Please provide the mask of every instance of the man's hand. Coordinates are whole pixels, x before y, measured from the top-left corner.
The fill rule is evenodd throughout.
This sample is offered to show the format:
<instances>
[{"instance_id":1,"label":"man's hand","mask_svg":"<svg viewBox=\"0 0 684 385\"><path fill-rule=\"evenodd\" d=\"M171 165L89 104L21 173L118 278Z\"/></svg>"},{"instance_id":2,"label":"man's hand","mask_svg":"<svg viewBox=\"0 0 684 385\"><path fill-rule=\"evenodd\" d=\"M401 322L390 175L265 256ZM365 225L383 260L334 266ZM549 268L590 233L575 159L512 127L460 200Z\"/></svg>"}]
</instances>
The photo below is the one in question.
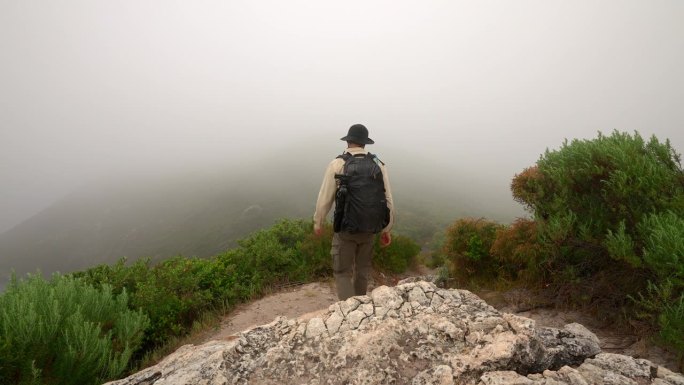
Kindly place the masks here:
<instances>
[{"instance_id":1,"label":"man's hand","mask_svg":"<svg viewBox=\"0 0 684 385\"><path fill-rule=\"evenodd\" d=\"M317 236L321 236L322 234L322 228L318 227L315 227L314 225L314 235Z\"/></svg>"},{"instance_id":2,"label":"man's hand","mask_svg":"<svg viewBox=\"0 0 684 385\"><path fill-rule=\"evenodd\" d=\"M388 232L383 232L381 235L380 239L380 243L382 247L386 247L390 245L391 243L391 234Z\"/></svg>"}]
</instances>

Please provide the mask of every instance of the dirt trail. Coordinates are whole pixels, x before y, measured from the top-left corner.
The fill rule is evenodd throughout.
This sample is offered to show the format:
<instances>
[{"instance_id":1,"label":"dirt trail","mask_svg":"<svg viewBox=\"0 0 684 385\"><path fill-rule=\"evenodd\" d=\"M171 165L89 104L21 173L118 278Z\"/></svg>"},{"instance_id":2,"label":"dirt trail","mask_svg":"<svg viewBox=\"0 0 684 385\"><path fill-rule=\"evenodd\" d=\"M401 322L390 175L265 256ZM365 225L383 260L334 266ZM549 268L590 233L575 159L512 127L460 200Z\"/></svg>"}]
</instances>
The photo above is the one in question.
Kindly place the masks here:
<instances>
[{"instance_id":1,"label":"dirt trail","mask_svg":"<svg viewBox=\"0 0 684 385\"><path fill-rule=\"evenodd\" d=\"M285 289L255 301L241 305L222 320L220 330L208 336L206 340L228 339L237 333L251 327L272 322L278 316L284 316L288 318L296 318L307 314L325 310L338 300L334 290L332 281L312 283Z\"/></svg>"}]
</instances>

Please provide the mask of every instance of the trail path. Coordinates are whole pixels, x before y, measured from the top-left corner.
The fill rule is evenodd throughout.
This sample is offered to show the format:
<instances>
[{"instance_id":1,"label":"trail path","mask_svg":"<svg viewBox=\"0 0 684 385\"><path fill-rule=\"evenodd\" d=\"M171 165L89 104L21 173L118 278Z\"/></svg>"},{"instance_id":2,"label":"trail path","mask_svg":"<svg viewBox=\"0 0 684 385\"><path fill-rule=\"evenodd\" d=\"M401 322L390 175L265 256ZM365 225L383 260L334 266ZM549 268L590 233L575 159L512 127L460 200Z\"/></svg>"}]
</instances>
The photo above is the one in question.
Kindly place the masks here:
<instances>
[{"instance_id":1,"label":"trail path","mask_svg":"<svg viewBox=\"0 0 684 385\"><path fill-rule=\"evenodd\" d=\"M298 318L304 315L324 311L337 300L332 281L311 283L282 290L250 303L243 304L222 320L220 330L213 334L209 335L205 341L221 339L230 339L233 335L250 327L269 323L279 316L284 316L288 318Z\"/></svg>"}]
</instances>

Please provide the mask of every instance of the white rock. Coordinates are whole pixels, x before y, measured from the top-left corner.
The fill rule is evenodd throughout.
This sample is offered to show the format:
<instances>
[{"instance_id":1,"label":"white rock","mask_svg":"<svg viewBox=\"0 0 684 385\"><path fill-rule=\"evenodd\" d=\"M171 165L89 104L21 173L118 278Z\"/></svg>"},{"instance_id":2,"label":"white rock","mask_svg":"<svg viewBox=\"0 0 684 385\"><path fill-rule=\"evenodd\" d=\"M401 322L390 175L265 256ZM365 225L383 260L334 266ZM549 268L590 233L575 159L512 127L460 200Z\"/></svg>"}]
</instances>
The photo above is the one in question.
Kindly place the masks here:
<instances>
[{"instance_id":1,"label":"white rock","mask_svg":"<svg viewBox=\"0 0 684 385\"><path fill-rule=\"evenodd\" d=\"M430 301L425 294L425 292L418 286L414 286L414 288L409 292L408 296L408 300L411 302L416 302L423 306L428 306L430 303Z\"/></svg>"},{"instance_id":2,"label":"white rock","mask_svg":"<svg viewBox=\"0 0 684 385\"><path fill-rule=\"evenodd\" d=\"M328 331L331 334L337 333L344 320L344 316L342 314L340 310L334 312L326 319L325 324Z\"/></svg>"},{"instance_id":3,"label":"white rock","mask_svg":"<svg viewBox=\"0 0 684 385\"><path fill-rule=\"evenodd\" d=\"M597 345L600 345L600 341L597 336L588 329L582 325L578 323L572 323L564 325L563 329L571 332L578 338L584 338L588 340Z\"/></svg>"},{"instance_id":4,"label":"white rock","mask_svg":"<svg viewBox=\"0 0 684 385\"><path fill-rule=\"evenodd\" d=\"M340 308L344 316L347 316L348 313L354 310L359 306L361 302L356 299L355 297L350 297L352 298L348 298L346 301L340 302L339 301Z\"/></svg>"},{"instance_id":5,"label":"white rock","mask_svg":"<svg viewBox=\"0 0 684 385\"><path fill-rule=\"evenodd\" d=\"M405 302L402 306L399 311L401 317L403 318L407 318L412 316L413 315L413 311L411 306L409 303Z\"/></svg>"},{"instance_id":6,"label":"white rock","mask_svg":"<svg viewBox=\"0 0 684 385\"><path fill-rule=\"evenodd\" d=\"M587 383L591 384L612 385L639 385L636 381L609 370L604 370L604 369L589 363L585 362L578 369L578 370Z\"/></svg>"},{"instance_id":7,"label":"white rock","mask_svg":"<svg viewBox=\"0 0 684 385\"><path fill-rule=\"evenodd\" d=\"M306 337L311 338L319 336L327 332L326 326L323 320L319 317L311 318L307 324L306 331Z\"/></svg>"},{"instance_id":8,"label":"white rock","mask_svg":"<svg viewBox=\"0 0 684 385\"><path fill-rule=\"evenodd\" d=\"M374 313L376 318L383 319L386 315L387 313L390 309L386 307L378 306L376 306L375 309L375 313Z\"/></svg>"},{"instance_id":9,"label":"white rock","mask_svg":"<svg viewBox=\"0 0 684 385\"><path fill-rule=\"evenodd\" d=\"M400 295L393 289L386 286L380 286L373 290L371 294L372 300L376 307L384 307L390 309L397 309L401 307L404 301Z\"/></svg>"},{"instance_id":10,"label":"white rock","mask_svg":"<svg viewBox=\"0 0 684 385\"><path fill-rule=\"evenodd\" d=\"M362 311L366 316L370 316L374 314L374 307L372 303L367 303L369 304L364 304L360 305L358 309Z\"/></svg>"},{"instance_id":11,"label":"white rock","mask_svg":"<svg viewBox=\"0 0 684 385\"><path fill-rule=\"evenodd\" d=\"M650 380L652 372L654 373L658 370L649 361L641 359L636 359L632 357L617 354L607 353L598 354L594 359L585 360L585 363L589 363L605 370L611 371L632 379L639 379Z\"/></svg>"},{"instance_id":12,"label":"white rock","mask_svg":"<svg viewBox=\"0 0 684 385\"><path fill-rule=\"evenodd\" d=\"M534 331L536 324L534 320L527 318L508 313L503 313L503 319L507 321L510 326L515 332L527 335L531 335Z\"/></svg>"},{"instance_id":13,"label":"white rock","mask_svg":"<svg viewBox=\"0 0 684 385\"><path fill-rule=\"evenodd\" d=\"M439 365L429 369L423 371L414 377L411 383L413 385L454 385L453 372L450 366L446 365Z\"/></svg>"},{"instance_id":14,"label":"white rock","mask_svg":"<svg viewBox=\"0 0 684 385\"><path fill-rule=\"evenodd\" d=\"M357 296L353 298L357 299L359 302L364 303L372 303L372 300L370 296L366 295L361 295L363 296Z\"/></svg>"},{"instance_id":15,"label":"white rock","mask_svg":"<svg viewBox=\"0 0 684 385\"><path fill-rule=\"evenodd\" d=\"M684 376L681 374L672 374L664 377L664 379L668 382L673 385L684 385Z\"/></svg>"},{"instance_id":16,"label":"white rock","mask_svg":"<svg viewBox=\"0 0 684 385\"><path fill-rule=\"evenodd\" d=\"M431 325L433 329L437 330L443 333L452 339L457 340L461 340L465 337L465 332L457 327L451 322L445 319L440 319L432 325Z\"/></svg>"},{"instance_id":17,"label":"white rock","mask_svg":"<svg viewBox=\"0 0 684 385\"><path fill-rule=\"evenodd\" d=\"M353 311L347 315L347 322L352 330L358 328L364 318L366 318L366 314L363 311L359 310L355 310Z\"/></svg>"},{"instance_id":18,"label":"white rock","mask_svg":"<svg viewBox=\"0 0 684 385\"><path fill-rule=\"evenodd\" d=\"M432 297L429 306L435 309L437 309L444 303L444 299L439 295L435 293Z\"/></svg>"},{"instance_id":19,"label":"white rock","mask_svg":"<svg viewBox=\"0 0 684 385\"><path fill-rule=\"evenodd\" d=\"M533 384L533 381L513 371L496 371L494 372L489 372L484 374L480 379L479 385L529 385Z\"/></svg>"}]
</instances>

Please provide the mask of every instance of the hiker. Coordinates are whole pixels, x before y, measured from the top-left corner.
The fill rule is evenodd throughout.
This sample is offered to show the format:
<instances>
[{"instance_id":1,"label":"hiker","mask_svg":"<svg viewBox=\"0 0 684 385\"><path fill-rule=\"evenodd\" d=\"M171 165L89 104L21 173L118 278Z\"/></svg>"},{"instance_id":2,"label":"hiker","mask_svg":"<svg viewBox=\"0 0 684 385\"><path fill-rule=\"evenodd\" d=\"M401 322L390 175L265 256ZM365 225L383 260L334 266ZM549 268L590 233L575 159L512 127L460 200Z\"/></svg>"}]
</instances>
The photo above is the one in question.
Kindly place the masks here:
<instances>
[{"instance_id":1,"label":"hiker","mask_svg":"<svg viewBox=\"0 0 684 385\"><path fill-rule=\"evenodd\" d=\"M328 213L335 201L334 222L334 232L331 251L338 298L343 301L349 297L366 294L371 264L375 234L381 232L381 246L388 246L391 242L391 230L394 219L393 201L386 166L374 155L365 151L365 145L375 143L368 136L368 129L360 123L350 126L347 136L340 139L347 142L347 148L342 155L331 161L326 170L318 197L314 217L314 233L319 236L322 232L322 226Z\"/></svg>"}]
</instances>

